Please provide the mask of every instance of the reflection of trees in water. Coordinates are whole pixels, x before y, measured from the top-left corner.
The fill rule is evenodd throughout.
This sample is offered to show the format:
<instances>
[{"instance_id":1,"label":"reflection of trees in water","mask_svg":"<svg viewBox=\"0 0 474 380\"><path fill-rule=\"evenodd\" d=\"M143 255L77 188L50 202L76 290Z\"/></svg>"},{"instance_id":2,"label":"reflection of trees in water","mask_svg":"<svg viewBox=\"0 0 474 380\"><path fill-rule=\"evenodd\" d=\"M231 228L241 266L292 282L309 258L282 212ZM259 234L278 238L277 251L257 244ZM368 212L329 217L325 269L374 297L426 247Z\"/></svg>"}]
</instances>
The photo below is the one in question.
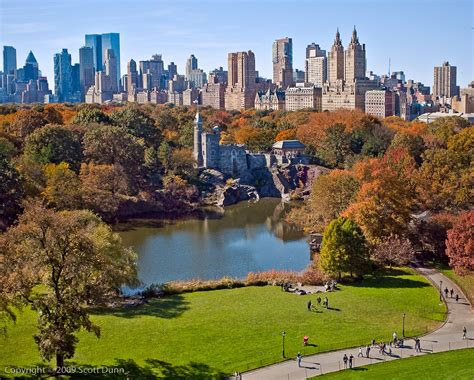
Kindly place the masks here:
<instances>
[{"instance_id":1,"label":"reflection of trees in water","mask_svg":"<svg viewBox=\"0 0 474 380\"><path fill-rule=\"evenodd\" d=\"M255 203L244 202L225 208L224 214L215 210L209 210L203 211L203 215L198 219L190 219L174 221L165 224L161 227L155 228L135 228L134 230L123 233L124 242L130 242L133 246L138 246L145 242L148 238L158 235L165 237L169 237L178 233L187 233L196 237L196 245L205 236L220 234L225 231L229 232L233 230L244 230L247 238L251 238L254 230L253 226L264 225L278 238L284 241L292 241L301 239L305 236L302 231L284 221L285 214L291 206L282 202L278 199L265 198Z\"/></svg>"}]
</instances>

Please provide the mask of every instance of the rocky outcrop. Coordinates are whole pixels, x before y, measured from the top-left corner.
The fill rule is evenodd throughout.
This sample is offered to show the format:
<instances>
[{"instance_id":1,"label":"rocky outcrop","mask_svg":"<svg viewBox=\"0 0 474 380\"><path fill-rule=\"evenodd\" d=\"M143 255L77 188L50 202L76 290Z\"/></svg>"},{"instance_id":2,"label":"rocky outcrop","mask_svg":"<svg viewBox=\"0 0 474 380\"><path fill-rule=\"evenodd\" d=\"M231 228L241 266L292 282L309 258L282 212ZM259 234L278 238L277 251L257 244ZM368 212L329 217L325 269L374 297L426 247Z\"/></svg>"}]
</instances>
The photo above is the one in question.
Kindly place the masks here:
<instances>
[{"instance_id":1,"label":"rocky outcrop","mask_svg":"<svg viewBox=\"0 0 474 380\"><path fill-rule=\"evenodd\" d=\"M202 171L199 179L204 186L202 193L203 204L226 206L247 200L256 200L260 197L272 197L281 198L286 201L290 200L295 195L299 197L309 195L314 180L321 174L329 170L315 165L291 164L282 166L269 168L256 168L243 173L239 179L232 179L217 170L209 169Z\"/></svg>"}]
</instances>

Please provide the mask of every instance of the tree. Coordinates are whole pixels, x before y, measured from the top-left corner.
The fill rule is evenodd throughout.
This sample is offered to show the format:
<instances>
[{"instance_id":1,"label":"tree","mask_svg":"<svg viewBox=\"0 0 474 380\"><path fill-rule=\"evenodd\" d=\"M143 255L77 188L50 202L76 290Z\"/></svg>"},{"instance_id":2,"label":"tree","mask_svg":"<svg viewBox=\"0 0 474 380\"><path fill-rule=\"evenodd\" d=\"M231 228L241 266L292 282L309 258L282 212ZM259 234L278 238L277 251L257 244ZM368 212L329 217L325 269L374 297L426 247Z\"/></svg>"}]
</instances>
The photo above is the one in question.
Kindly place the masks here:
<instances>
[{"instance_id":1,"label":"tree","mask_svg":"<svg viewBox=\"0 0 474 380\"><path fill-rule=\"evenodd\" d=\"M46 120L48 124L63 124L64 120L62 114L57 110L55 106L51 105L46 105L43 112L44 117Z\"/></svg>"},{"instance_id":2,"label":"tree","mask_svg":"<svg viewBox=\"0 0 474 380\"><path fill-rule=\"evenodd\" d=\"M389 238L376 245L372 251L372 258L374 262L381 266L403 266L409 264L414 258L415 251L409 239L395 235L391 235Z\"/></svg>"},{"instance_id":3,"label":"tree","mask_svg":"<svg viewBox=\"0 0 474 380\"><path fill-rule=\"evenodd\" d=\"M466 128L460 132L451 136L448 140L446 148L434 148L426 150L423 156L423 163L418 173L418 190L422 203L428 208L432 210L437 210L467 208L472 207L474 196L474 168L473 164L474 150L474 128Z\"/></svg>"},{"instance_id":4,"label":"tree","mask_svg":"<svg viewBox=\"0 0 474 380\"><path fill-rule=\"evenodd\" d=\"M360 181L361 186L355 200L343 214L352 219L361 227L368 241L375 244L392 235L404 236L407 232L411 216L417 204L414 175L416 169L414 160L405 149L390 149L382 158L365 160L355 165L354 170L354 175Z\"/></svg>"},{"instance_id":5,"label":"tree","mask_svg":"<svg viewBox=\"0 0 474 380\"><path fill-rule=\"evenodd\" d=\"M391 146L393 148L398 148L398 147L406 149L410 155L414 158L416 162L420 164L422 160L421 157L425 149L425 144L423 139L421 136L401 131L396 133L392 141Z\"/></svg>"},{"instance_id":6,"label":"tree","mask_svg":"<svg viewBox=\"0 0 474 380\"><path fill-rule=\"evenodd\" d=\"M309 200L309 212L317 222L317 225L312 228L314 230L322 228L328 225L330 221L339 217L354 200L360 185L356 178L347 171L339 170L335 170L327 174L320 175L313 184L312 191Z\"/></svg>"},{"instance_id":7,"label":"tree","mask_svg":"<svg viewBox=\"0 0 474 380\"><path fill-rule=\"evenodd\" d=\"M474 271L474 211L470 210L460 214L453 226L447 233L446 248L446 253L449 258L449 265L459 274L465 274L470 271Z\"/></svg>"},{"instance_id":8,"label":"tree","mask_svg":"<svg viewBox=\"0 0 474 380\"><path fill-rule=\"evenodd\" d=\"M11 134L17 137L24 138L34 131L34 130L42 127L46 125L47 121L41 113L34 110L26 109L28 110L19 110L16 114L14 119L10 126L9 131Z\"/></svg>"},{"instance_id":9,"label":"tree","mask_svg":"<svg viewBox=\"0 0 474 380\"><path fill-rule=\"evenodd\" d=\"M323 236L321 252L320 253L320 265L322 270L326 273L341 278L342 273L350 273L351 278L353 274L362 275L368 272L370 265L369 256L369 252L365 238L362 231L355 222L344 217L340 217L331 222L326 229Z\"/></svg>"},{"instance_id":10,"label":"tree","mask_svg":"<svg viewBox=\"0 0 474 380\"><path fill-rule=\"evenodd\" d=\"M50 360L55 356L57 368L64 367L64 360L73 357L78 340L76 333L83 329L100 336L100 328L90 320L88 305L101 305L117 296L122 285L136 283L136 256L132 250L122 246L120 237L116 234L96 216L88 211L66 211L58 212L44 207L38 203L31 203L26 206L24 214L20 217L18 225L11 228L2 236L0 243L2 260L8 261L12 269L7 280L9 287L15 298L39 312L38 332L34 337L43 360Z\"/></svg>"},{"instance_id":11,"label":"tree","mask_svg":"<svg viewBox=\"0 0 474 380\"><path fill-rule=\"evenodd\" d=\"M97 123L102 124L100 123L106 124L110 123L110 119L108 115L107 115L98 108L87 107L80 110L73 119L72 122L74 124L82 125L86 126L90 124Z\"/></svg>"},{"instance_id":12,"label":"tree","mask_svg":"<svg viewBox=\"0 0 474 380\"><path fill-rule=\"evenodd\" d=\"M136 107L129 107L131 106L111 112L111 121L116 125L122 127L126 131L135 137L142 138L148 146L158 146L161 139L161 134L159 129L155 125L154 120L145 113Z\"/></svg>"},{"instance_id":13,"label":"tree","mask_svg":"<svg viewBox=\"0 0 474 380\"><path fill-rule=\"evenodd\" d=\"M19 173L10 162L7 158L0 156L0 230L4 229L14 221L21 210L21 204L24 194L23 184Z\"/></svg>"},{"instance_id":14,"label":"tree","mask_svg":"<svg viewBox=\"0 0 474 380\"><path fill-rule=\"evenodd\" d=\"M16 155L17 154L17 150L14 144L8 139L4 137L0 137L0 157L4 157L5 158L10 159Z\"/></svg>"},{"instance_id":15,"label":"tree","mask_svg":"<svg viewBox=\"0 0 474 380\"><path fill-rule=\"evenodd\" d=\"M113 220L118 209L122 195L126 195L131 192L126 175L120 165L100 164L91 163L81 165L80 175L80 179L82 183L82 198L85 206L97 213L106 220Z\"/></svg>"},{"instance_id":16,"label":"tree","mask_svg":"<svg viewBox=\"0 0 474 380\"><path fill-rule=\"evenodd\" d=\"M64 126L58 125L48 125L36 130L27 137L24 149L24 153L38 163L45 164L49 163L58 164L62 162L68 163L73 170L78 170L83 157L81 139L79 134Z\"/></svg>"},{"instance_id":17,"label":"tree","mask_svg":"<svg viewBox=\"0 0 474 380\"><path fill-rule=\"evenodd\" d=\"M174 149L171 154L171 168L175 174L180 175L193 176L195 173L195 167L194 169L195 161L193 153L190 149L184 148L180 148L178 149Z\"/></svg>"},{"instance_id":18,"label":"tree","mask_svg":"<svg viewBox=\"0 0 474 380\"><path fill-rule=\"evenodd\" d=\"M463 129L470 127L470 125L468 121L459 116L452 116L450 117L445 117L439 118L429 124L428 129L428 134L431 134L437 141L442 146L446 146L448 139Z\"/></svg>"},{"instance_id":19,"label":"tree","mask_svg":"<svg viewBox=\"0 0 474 380\"><path fill-rule=\"evenodd\" d=\"M352 153L351 150L351 135L346 132L346 127L342 124L334 124L325 131L325 136L319 145L319 149L317 149L317 154L325 163L331 167L343 167L345 162L349 159Z\"/></svg>"},{"instance_id":20,"label":"tree","mask_svg":"<svg viewBox=\"0 0 474 380\"><path fill-rule=\"evenodd\" d=\"M118 127L104 125L97 126L89 130L85 133L83 141L84 145L84 155L88 160L98 164L115 165L120 165L123 169L129 181L130 188L137 189L142 185L141 168L144 162L144 144L142 139L138 139Z\"/></svg>"},{"instance_id":21,"label":"tree","mask_svg":"<svg viewBox=\"0 0 474 380\"><path fill-rule=\"evenodd\" d=\"M42 194L46 201L48 206L63 210L72 210L81 208L82 203L81 194L81 183L77 174L73 171L69 169L69 165L64 162L57 164L48 164L44 166L43 170L45 174L46 182L46 186Z\"/></svg>"}]
</instances>

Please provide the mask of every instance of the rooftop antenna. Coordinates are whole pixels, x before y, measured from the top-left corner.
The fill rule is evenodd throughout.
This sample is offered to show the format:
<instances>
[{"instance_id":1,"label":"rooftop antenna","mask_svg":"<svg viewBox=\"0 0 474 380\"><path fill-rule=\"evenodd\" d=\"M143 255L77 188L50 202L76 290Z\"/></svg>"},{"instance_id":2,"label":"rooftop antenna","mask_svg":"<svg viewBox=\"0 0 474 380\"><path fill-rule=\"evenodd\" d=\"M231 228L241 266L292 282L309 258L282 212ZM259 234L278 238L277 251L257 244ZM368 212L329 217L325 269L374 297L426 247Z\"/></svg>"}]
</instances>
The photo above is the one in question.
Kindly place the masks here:
<instances>
[{"instance_id":1,"label":"rooftop antenna","mask_svg":"<svg viewBox=\"0 0 474 380\"><path fill-rule=\"evenodd\" d=\"M389 56L388 72L388 75L390 78L391 74L391 60Z\"/></svg>"}]
</instances>

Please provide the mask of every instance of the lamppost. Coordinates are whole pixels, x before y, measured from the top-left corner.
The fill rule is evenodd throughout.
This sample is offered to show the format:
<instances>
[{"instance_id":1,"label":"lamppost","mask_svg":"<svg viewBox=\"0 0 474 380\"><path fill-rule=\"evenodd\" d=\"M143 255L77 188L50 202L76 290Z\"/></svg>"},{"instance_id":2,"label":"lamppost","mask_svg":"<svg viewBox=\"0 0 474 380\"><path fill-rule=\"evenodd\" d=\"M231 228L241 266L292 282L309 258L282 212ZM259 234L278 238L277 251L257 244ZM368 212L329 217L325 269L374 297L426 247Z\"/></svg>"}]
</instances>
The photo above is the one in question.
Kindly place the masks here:
<instances>
[{"instance_id":1,"label":"lamppost","mask_svg":"<svg viewBox=\"0 0 474 380\"><path fill-rule=\"evenodd\" d=\"M282 331L282 357L285 358L285 335L286 335L285 331Z\"/></svg>"},{"instance_id":2,"label":"lamppost","mask_svg":"<svg viewBox=\"0 0 474 380\"><path fill-rule=\"evenodd\" d=\"M402 326L402 336L404 339L405 335L405 313L403 313Z\"/></svg>"},{"instance_id":3,"label":"lamppost","mask_svg":"<svg viewBox=\"0 0 474 380\"><path fill-rule=\"evenodd\" d=\"M440 280L440 285L439 289L440 297L440 301L442 301L442 282L444 281Z\"/></svg>"}]
</instances>

